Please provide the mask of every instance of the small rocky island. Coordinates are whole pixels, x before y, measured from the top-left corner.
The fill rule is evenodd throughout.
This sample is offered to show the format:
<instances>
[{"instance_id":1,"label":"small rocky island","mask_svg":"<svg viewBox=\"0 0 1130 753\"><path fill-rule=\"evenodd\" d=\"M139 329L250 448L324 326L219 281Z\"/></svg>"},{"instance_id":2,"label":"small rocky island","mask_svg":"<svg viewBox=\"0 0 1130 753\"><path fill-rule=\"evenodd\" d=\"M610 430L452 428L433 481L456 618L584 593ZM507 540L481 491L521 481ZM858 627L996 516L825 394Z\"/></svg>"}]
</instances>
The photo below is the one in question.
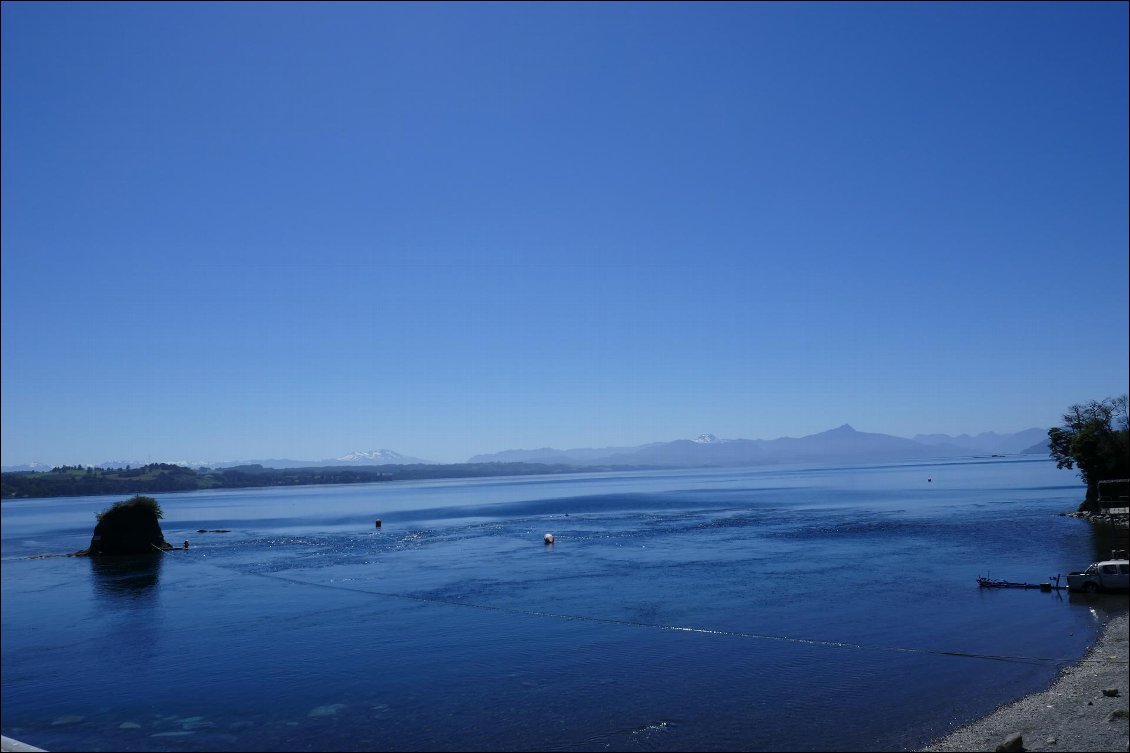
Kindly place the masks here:
<instances>
[{"instance_id":1,"label":"small rocky island","mask_svg":"<svg viewBox=\"0 0 1130 753\"><path fill-rule=\"evenodd\" d=\"M158 502L150 497L137 495L130 499L119 502L97 514L98 521L93 533L89 548L75 553L74 556L128 555L153 554L157 551L166 551L174 548L164 538L159 522L164 514Z\"/></svg>"}]
</instances>

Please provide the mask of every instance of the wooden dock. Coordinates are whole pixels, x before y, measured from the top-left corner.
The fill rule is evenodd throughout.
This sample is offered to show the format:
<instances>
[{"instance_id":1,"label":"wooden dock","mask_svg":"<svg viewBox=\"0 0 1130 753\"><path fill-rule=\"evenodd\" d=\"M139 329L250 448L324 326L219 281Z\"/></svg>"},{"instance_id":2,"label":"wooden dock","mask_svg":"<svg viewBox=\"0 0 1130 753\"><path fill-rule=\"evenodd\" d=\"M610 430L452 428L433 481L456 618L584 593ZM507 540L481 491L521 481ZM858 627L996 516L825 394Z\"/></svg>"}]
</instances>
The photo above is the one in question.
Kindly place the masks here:
<instances>
[{"instance_id":1,"label":"wooden dock","mask_svg":"<svg viewBox=\"0 0 1130 753\"><path fill-rule=\"evenodd\" d=\"M1051 581L1037 584L1021 582L1016 582L1001 580L997 580L982 576L978 576L978 582L980 588L986 588L1038 589L1042 591L1050 591L1067 590L1069 587L1060 585L1060 577L1056 576L1054 585Z\"/></svg>"}]
</instances>

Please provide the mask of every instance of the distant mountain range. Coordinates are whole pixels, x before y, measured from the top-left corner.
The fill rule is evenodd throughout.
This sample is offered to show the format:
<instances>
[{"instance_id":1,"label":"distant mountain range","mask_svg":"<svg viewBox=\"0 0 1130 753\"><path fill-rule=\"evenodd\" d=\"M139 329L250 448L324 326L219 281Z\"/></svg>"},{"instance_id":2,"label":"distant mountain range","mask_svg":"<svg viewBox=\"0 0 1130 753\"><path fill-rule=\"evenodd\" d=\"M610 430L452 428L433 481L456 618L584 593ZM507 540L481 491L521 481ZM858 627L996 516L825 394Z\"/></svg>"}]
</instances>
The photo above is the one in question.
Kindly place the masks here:
<instances>
[{"instance_id":1,"label":"distant mountain range","mask_svg":"<svg viewBox=\"0 0 1130 753\"><path fill-rule=\"evenodd\" d=\"M860 432L846 424L835 429L799 438L786 437L772 440L720 439L712 434L701 434L697 438L619 447L559 449L516 449L470 457L467 463L537 463L579 466L664 466L669 467L736 466L812 462L834 462L857 463L987 455L1047 454L1048 450L1046 430L1034 428L1010 434L987 432L976 435L920 434L911 439L876 433ZM320 460L264 459L229 461L175 462L186 467L230 468L251 465L280 469L322 467L435 464L430 461L404 455L389 449L350 452L342 457ZM5 472L50 470L51 466L34 462L28 465L3 467ZM98 465L103 468L140 467L145 462L112 461Z\"/></svg>"},{"instance_id":2,"label":"distant mountain range","mask_svg":"<svg viewBox=\"0 0 1130 753\"><path fill-rule=\"evenodd\" d=\"M292 468L392 465L436 464L435 462L403 455L390 449L373 450L352 452L342 457L320 460L264 459L218 461L163 461L190 468L233 468L243 466L259 465L265 468L285 469ZM37 471L49 471L53 466L37 463L15 466L6 466L0 469L4 472ZM145 461L108 461L93 465L103 468L139 467L146 465Z\"/></svg>"},{"instance_id":3,"label":"distant mountain range","mask_svg":"<svg viewBox=\"0 0 1130 753\"><path fill-rule=\"evenodd\" d=\"M0 471L7 472L20 472L31 471L42 472L49 471L53 466L46 464L35 462L32 463L13 466L3 466Z\"/></svg>"},{"instance_id":4,"label":"distant mountain range","mask_svg":"<svg viewBox=\"0 0 1130 753\"><path fill-rule=\"evenodd\" d=\"M1046 452L1046 431L1034 428L1010 434L984 433L974 436L965 434L954 437L940 434L922 435L909 439L882 434L860 432L846 424L832 430L799 438L781 438L772 440L720 439L711 434L704 434L693 440L686 439L627 447L519 450L477 455L469 459L469 463L498 462L531 462L594 466L620 465L685 467L706 466L735 466L809 462L872 462L986 455L1008 455Z\"/></svg>"},{"instance_id":5,"label":"distant mountain range","mask_svg":"<svg viewBox=\"0 0 1130 753\"><path fill-rule=\"evenodd\" d=\"M1047 451L1048 434L1046 430L1033 428L1010 434L999 434L995 432L986 432L973 436L966 434L951 436L943 434L916 435L913 440L920 443L934 446L949 445L972 449L980 453L1015 454L1030 454Z\"/></svg>"},{"instance_id":6,"label":"distant mountain range","mask_svg":"<svg viewBox=\"0 0 1130 753\"><path fill-rule=\"evenodd\" d=\"M314 461L283 459L266 459L239 461L226 461L200 465L215 468L224 468L248 465L261 465L267 468L283 469L289 468L324 467L427 464L435 464L431 461L403 455L390 449L378 449L374 450L351 452L341 457Z\"/></svg>"}]
</instances>

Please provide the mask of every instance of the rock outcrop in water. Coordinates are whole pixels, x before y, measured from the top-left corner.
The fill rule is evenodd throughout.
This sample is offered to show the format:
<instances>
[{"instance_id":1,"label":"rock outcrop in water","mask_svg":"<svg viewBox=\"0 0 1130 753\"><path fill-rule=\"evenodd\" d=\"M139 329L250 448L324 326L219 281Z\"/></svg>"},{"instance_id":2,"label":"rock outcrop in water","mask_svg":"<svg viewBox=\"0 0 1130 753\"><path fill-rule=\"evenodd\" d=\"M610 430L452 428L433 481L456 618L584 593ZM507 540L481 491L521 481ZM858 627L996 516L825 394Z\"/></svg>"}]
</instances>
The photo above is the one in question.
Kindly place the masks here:
<instances>
[{"instance_id":1,"label":"rock outcrop in water","mask_svg":"<svg viewBox=\"0 0 1130 753\"><path fill-rule=\"evenodd\" d=\"M165 540L158 521L164 516L160 506L154 498L138 495L131 499L117 503L98 514L98 522L94 530L89 549L75 553L80 556L154 554L156 550L168 550L174 548Z\"/></svg>"}]
</instances>

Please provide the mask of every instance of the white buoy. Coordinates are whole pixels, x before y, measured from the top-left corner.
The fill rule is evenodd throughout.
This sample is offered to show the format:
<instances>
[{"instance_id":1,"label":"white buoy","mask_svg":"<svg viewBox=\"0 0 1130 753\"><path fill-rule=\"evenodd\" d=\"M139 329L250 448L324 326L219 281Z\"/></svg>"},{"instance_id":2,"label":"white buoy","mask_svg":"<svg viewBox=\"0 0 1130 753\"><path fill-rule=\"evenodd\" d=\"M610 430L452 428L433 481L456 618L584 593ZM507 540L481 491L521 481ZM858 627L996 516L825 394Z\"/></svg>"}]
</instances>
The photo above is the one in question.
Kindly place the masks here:
<instances>
[{"instance_id":1,"label":"white buoy","mask_svg":"<svg viewBox=\"0 0 1130 753\"><path fill-rule=\"evenodd\" d=\"M550 545L554 543L554 537L552 533L545 533L544 538L544 544Z\"/></svg>"}]
</instances>

